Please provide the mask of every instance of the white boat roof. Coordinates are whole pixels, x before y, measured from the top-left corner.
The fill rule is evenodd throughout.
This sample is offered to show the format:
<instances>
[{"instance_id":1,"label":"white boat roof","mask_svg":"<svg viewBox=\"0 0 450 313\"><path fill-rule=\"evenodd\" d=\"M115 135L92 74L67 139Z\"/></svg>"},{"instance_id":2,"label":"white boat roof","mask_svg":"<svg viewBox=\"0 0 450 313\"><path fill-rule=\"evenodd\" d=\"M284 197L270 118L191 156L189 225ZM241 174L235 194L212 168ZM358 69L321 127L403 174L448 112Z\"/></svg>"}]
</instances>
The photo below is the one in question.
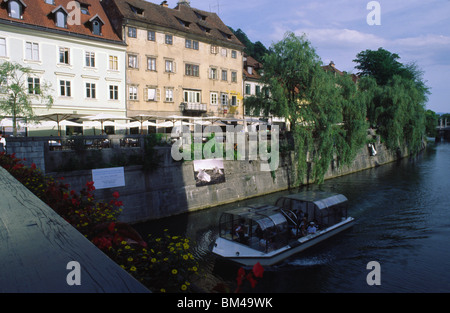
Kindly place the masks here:
<instances>
[{"instance_id":1,"label":"white boat roof","mask_svg":"<svg viewBox=\"0 0 450 313\"><path fill-rule=\"evenodd\" d=\"M348 200L344 195L336 193L323 191L304 191L306 192L295 193L297 194L287 195L280 198L287 198L297 200L304 202L309 202L313 203L320 209L324 209L338 204L347 202Z\"/></svg>"}]
</instances>

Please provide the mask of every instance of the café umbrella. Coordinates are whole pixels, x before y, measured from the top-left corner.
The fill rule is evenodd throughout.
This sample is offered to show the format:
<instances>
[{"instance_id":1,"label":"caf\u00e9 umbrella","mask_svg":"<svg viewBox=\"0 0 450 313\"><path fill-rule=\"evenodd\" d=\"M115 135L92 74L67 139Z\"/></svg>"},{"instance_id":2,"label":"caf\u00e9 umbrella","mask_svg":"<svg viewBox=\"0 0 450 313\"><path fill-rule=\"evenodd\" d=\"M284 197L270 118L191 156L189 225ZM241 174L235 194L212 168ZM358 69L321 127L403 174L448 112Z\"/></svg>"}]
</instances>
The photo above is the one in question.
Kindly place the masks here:
<instances>
[{"instance_id":1,"label":"caf\u00e9 umbrella","mask_svg":"<svg viewBox=\"0 0 450 313\"><path fill-rule=\"evenodd\" d=\"M131 119L123 116L119 116L111 114L100 113L100 114L95 115L91 116L87 116L82 119L90 121L96 121L100 122L102 131L102 135L104 132L103 126L104 122L109 121L113 122L117 120L129 120Z\"/></svg>"}]
</instances>

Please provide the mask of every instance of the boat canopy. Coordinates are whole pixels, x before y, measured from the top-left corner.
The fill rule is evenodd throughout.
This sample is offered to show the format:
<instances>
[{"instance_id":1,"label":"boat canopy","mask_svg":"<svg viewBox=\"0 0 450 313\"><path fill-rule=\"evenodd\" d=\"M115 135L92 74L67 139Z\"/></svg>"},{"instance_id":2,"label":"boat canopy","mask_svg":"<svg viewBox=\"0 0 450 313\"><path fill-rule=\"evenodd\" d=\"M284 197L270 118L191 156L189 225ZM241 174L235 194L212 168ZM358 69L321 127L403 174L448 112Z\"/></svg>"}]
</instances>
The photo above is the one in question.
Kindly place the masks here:
<instances>
[{"instance_id":1,"label":"boat canopy","mask_svg":"<svg viewBox=\"0 0 450 313\"><path fill-rule=\"evenodd\" d=\"M219 226L219 235L223 238L241 243L258 250L267 252L281 247L287 244L288 236L288 223L284 215L280 212L278 207L267 205L264 206L245 207L232 210L225 212L221 215Z\"/></svg>"},{"instance_id":2,"label":"boat canopy","mask_svg":"<svg viewBox=\"0 0 450 313\"><path fill-rule=\"evenodd\" d=\"M341 221L342 219L347 218L348 199L343 194L319 191L308 191L295 194L283 196L277 200L276 205L284 210L291 212L299 219L306 215L307 219L307 222L314 221L322 226L331 226Z\"/></svg>"}]
</instances>

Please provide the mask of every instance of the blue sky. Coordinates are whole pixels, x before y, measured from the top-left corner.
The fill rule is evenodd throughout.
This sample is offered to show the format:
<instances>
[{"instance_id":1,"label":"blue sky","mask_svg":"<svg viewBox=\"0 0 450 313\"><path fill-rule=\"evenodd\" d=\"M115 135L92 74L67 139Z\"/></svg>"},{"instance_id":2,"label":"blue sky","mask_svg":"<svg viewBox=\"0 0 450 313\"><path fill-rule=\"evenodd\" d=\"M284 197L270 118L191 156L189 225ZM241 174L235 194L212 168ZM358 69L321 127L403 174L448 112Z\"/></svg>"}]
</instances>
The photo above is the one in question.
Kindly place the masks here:
<instances>
[{"instance_id":1,"label":"blue sky","mask_svg":"<svg viewBox=\"0 0 450 313\"><path fill-rule=\"evenodd\" d=\"M324 0L320 1L304 0L246 0L191 0L191 7L217 13L226 24L236 29L241 28L253 42L260 41L267 47L283 38L286 31L292 31L299 35L305 33L324 63L334 62L337 68L343 71L356 73L354 60L357 53L367 49L376 50L381 47L402 57L399 61L405 64L415 62L425 72L424 77L432 93L426 108L438 112L450 112L450 0L379 0L381 25L368 26L367 17L372 11L367 8L368 0ZM169 7L175 7L177 0L169 0Z\"/></svg>"}]
</instances>

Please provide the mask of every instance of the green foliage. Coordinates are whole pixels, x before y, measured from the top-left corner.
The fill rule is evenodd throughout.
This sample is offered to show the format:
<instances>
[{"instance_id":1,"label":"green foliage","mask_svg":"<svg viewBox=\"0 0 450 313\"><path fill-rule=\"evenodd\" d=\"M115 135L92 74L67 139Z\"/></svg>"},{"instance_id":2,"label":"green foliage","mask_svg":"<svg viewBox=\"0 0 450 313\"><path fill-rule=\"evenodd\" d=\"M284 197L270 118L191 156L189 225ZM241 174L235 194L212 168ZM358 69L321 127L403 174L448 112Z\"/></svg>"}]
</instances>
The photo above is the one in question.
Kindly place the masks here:
<instances>
[{"instance_id":1,"label":"green foliage","mask_svg":"<svg viewBox=\"0 0 450 313\"><path fill-rule=\"evenodd\" d=\"M294 140L294 148L298 162L298 180L302 182L305 178L321 183L333 159L337 158L339 166L350 163L365 141L365 136L367 127L365 121L365 105L360 99L359 93L350 76L337 77L323 70L321 61L315 50L305 36L298 37L291 33L287 33L283 40L271 46L270 51L264 58L264 73L263 82L267 91L245 100L245 105L258 114L263 113L267 115L281 116L289 120Z\"/></svg>"},{"instance_id":2,"label":"green foliage","mask_svg":"<svg viewBox=\"0 0 450 313\"><path fill-rule=\"evenodd\" d=\"M252 56L252 57L261 62L265 54L268 53L268 49L259 41L253 43L247 36L240 28L235 31L230 27L229 26L230 29L234 34L245 46L244 52L248 55Z\"/></svg>"},{"instance_id":3,"label":"green foliage","mask_svg":"<svg viewBox=\"0 0 450 313\"><path fill-rule=\"evenodd\" d=\"M368 120L371 126L375 127L389 149L398 150L404 143L408 146L410 153L415 154L420 150L425 132L425 105L428 99L429 90L423 79L423 73L414 63L405 65L397 61L400 57L381 48L376 51L367 50L358 54L355 62L360 63L356 68L361 70L362 78L359 83L360 88L363 92L363 98L366 103Z\"/></svg>"},{"instance_id":4,"label":"green foliage","mask_svg":"<svg viewBox=\"0 0 450 313\"><path fill-rule=\"evenodd\" d=\"M2 93L0 96L0 112L7 116L12 116L13 122L13 132L15 137L17 134L17 118L20 117L26 118L31 121L34 117L32 103L34 99L50 108L53 104L53 100L52 96L48 94L50 87L47 83L41 81L39 86L31 87L28 84L28 78L33 76L32 70L17 63L6 62L0 63L0 86Z\"/></svg>"}]
</instances>

